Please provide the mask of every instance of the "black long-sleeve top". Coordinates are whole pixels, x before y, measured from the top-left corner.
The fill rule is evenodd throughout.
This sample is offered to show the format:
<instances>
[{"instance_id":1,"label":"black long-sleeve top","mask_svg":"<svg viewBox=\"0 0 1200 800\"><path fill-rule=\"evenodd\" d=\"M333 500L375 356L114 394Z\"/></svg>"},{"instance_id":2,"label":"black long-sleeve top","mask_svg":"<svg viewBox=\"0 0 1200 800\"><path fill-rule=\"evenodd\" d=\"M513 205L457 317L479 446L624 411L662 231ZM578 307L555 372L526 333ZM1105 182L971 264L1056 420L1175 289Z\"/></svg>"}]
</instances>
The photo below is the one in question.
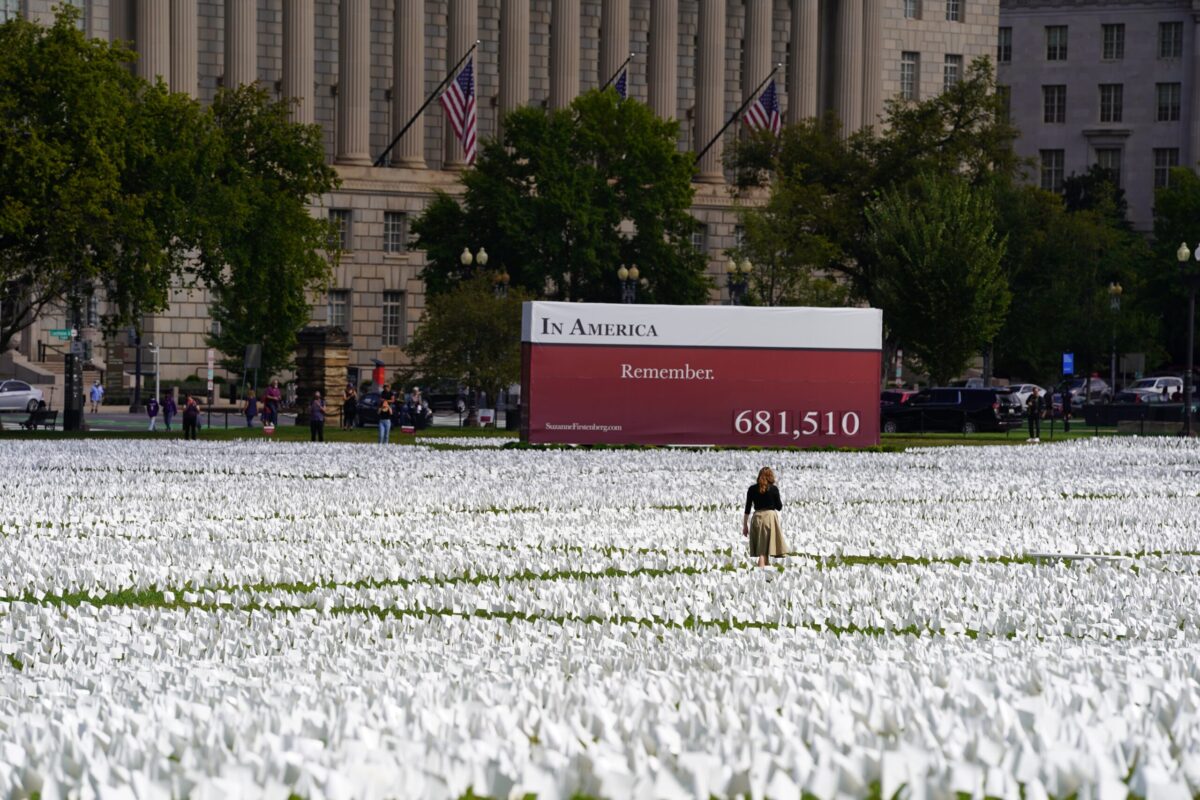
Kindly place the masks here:
<instances>
[{"instance_id":1,"label":"black long-sleeve top","mask_svg":"<svg viewBox=\"0 0 1200 800\"><path fill-rule=\"evenodd\" d=\"M778 487L774 485L769 486L766 492L759 492L757 482L749 487L747 494L745 509L745 514L750 514L752 507L754 511L772 510L782 510L782 502Z\"/></svg>"}]
</instances>

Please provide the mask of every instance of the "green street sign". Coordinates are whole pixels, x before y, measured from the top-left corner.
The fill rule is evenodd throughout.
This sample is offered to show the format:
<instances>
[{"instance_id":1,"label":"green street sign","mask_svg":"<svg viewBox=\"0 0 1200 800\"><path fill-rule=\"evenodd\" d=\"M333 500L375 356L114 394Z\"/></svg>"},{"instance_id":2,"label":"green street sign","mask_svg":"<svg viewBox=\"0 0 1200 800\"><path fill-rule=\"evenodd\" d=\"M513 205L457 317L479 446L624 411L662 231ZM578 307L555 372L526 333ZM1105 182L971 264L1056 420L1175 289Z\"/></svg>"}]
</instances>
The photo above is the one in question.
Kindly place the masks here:
<instances>
[{"instance_id":1,"label":"green street sign","mask_svg":"<svg viewBox=\"0 0 1200 800\"><path fill-rule=\"evenodd\" d=\"M71 338L71 329L53 329L49 332L51 336L64 341Z\"/></svg>"}]
</instances>

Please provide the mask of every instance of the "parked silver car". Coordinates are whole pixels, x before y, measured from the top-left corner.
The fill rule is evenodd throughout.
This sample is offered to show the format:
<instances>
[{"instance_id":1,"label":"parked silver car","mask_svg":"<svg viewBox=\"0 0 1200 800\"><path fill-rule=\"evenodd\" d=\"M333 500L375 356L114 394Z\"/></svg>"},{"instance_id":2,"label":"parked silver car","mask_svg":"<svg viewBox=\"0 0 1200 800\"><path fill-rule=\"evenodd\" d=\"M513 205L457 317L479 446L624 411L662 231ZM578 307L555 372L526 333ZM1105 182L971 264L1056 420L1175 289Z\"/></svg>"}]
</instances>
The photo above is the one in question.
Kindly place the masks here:
<instances>
[{"instance_id":1,"label":"parked silver car","mask_svg":"<svg viewBox=\"0 0 1200 800\"><path fill-rule=\"evenodd\" d=\"M39 402L43 400L43 392L27 383L19 380L7 380L0 383L0 411L26 411L31 412L36 410Z\"/></svg>"},{"instance_id":2,"label":"parked silver car","mask_svg":"<svg viewBox=\"0 0 1200 800\"><path fill-rule=\"evenodd\" d=\"M1126 387L1124 391L1118 394L1116 398L1118 402L1168 402L1177 393L1182 394L1183 388L1183 381L1181 377L1166 376L1162 377L1148 378L1141 379Z\"/></svg>"}]
</instances>

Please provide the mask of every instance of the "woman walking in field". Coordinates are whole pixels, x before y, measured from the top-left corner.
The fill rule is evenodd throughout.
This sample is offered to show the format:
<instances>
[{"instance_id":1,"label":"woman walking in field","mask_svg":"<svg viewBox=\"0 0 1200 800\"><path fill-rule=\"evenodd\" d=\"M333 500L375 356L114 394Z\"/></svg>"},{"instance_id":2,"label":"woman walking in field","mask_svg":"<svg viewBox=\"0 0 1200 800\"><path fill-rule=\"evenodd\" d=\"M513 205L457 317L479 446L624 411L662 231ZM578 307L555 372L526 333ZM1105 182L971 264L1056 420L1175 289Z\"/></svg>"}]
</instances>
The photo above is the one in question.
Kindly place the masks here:
<instances>
[{"instance_id":1,"label":"woman walking in field","mask_svg":"<svg viewBox=\"0 0 1200 800\"><path fill-rule=\"evenodd\" d=\"M751 485L747 492L743 523L743 536L749 538L749 554L758 558L758 566L765 567L769 565L769 557L780 557L786 554L787 549L778 512L782 509L782 503L775 476L771 468L765 466L759 471L756 483Z\"/></svg>"}]
</instances>

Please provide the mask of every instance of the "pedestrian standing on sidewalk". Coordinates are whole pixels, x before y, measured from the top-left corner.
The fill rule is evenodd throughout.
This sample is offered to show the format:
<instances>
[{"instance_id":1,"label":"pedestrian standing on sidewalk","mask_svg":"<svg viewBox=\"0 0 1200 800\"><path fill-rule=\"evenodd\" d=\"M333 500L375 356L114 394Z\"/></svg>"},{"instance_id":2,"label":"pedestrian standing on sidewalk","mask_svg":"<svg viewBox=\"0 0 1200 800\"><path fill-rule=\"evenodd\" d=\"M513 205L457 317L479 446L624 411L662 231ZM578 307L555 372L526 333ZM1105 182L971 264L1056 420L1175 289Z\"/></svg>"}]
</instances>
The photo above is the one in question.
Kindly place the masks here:
<instances>
[{"instance_id":1,"label":"pedestrian standing on sidewalk","mask_svg":"<svg viewBox=\"0 0 1200 800\"><path fill-rule=\"evenodd\" d=\"M153 433L156 429L156 424L160 408L157 399L151 395L147 403L147 411L149 419L149 425L148 430Z\"/></svg>"},{"instance_id":2,"label":"pedestrian standing on sidewalk","mask_svg":"<svg viewBox=\"0 0 1200 800\"><path fill-rule=\"evenodd\" d=\"M343 395L342 418L342 429L349 430L353 429L356 423L358 394L353 383L348 383Z\"/></svg>"},{"instance_id":3,"label":"pedestrian standing on sidewalk","mask_svg":"<svg viewBox=\"0 0 1200 800\"><path fill-rule=\"evenodd\" d=\"M184 438L195 440L197 437L198 421L200 413L198 405L194 397L188 395L185 401L185 405L182 414Z\"/></svg>"},{"instance_id":4,"label":"pedestrian standing on sidewalk","mask_svg":"<svg viewBox=\"0 0 1200 800\"><path fill-rule=\"evenodd\" d=\"M782 502L772 468L764 467L759 471L756 482L747 489L742 536L749 538L749 555L758 558L758 567L768 567L770 557L781 557L786 555L787 549L778 512L782 509Z\"/></svg>"},{"instance_id":5,"label":"pedestrian standing on sidewalk","mask_svg":"<svg viewBox=\"0 0 1200 800\"><path fill-rule=\"evenodd\" d=\"M314 396L310 406L310 434L312 442L324 442L324 432L326 409L325 403L322 399L320 392L314 392Z\"/></svg>"},{"instance_id":6,"label":"pedestrian standing on sidewalk","mask_svg":"<svg viewBox=\"0 0 1200 800\"><path fill-rule=\"evenodd\" d=\"M266 392L263 413L263 418L264 426L269 420L272 425L277 425L279 411L282 405L282 395L277 379L272 379Z\"/></svg>"},{"instance_id":7,"label":"pedestrian standing on sidewalk","mask_svg":"<svg viewBox=\"0 0 1200 800\"><path fill-rule=\"evenodd\" d=\"M165 428L169 433L171 430L171 424L178 411L173 391L166 391L163 396L162 406Z\"/></svg>"},{"instance_id":8,"label":"pedestrian standing on sidewalk","mask_svg":"<svg viewBox=\"0 0 1200 800\"><path fill-rule=\"evenodd\" d=\"M245 417L247 428L252 428L254 419L258 414L258 408L259 404L255 392L253 390L247 394L242 411Z\"/></svg>"},{"instance_id":9,"label":"pedestrian standing on sidewalk","mask_svg":"<svg viewBox=\"0 0 1200 800\"><path fill-rule=\"evenodd\" d=\"M381 394L380 402L378 410L379 444L388 444L389 440L392 423L392 416L393 412L391 400L389 398L390 392Z\"/></svg>"},{"instance_id":10,"label":"pedestrian standing on sidewalk","mask_svg":"<svg viewBox=\"0 0 1200 800\"><path fill-rule=\"evenodd\" d=\"M89 393L89 397L91 404L91 409L92 413L98 413L105 391L99 380L96 380L90 389Z\"/></svg>"},{"instance_id":11,"label":"pedestrian standing on sidewalk","mask_svg":"<svg viewBox=\"0 0 1200 800\"><path fill-rule=\"evenodd\" d=\"M1040 442L1040 421L1043 403L1038 387L1035 386L1026 402L1026 410L1028 422L1029 442Z\"/></svg>"}]
</instances>

